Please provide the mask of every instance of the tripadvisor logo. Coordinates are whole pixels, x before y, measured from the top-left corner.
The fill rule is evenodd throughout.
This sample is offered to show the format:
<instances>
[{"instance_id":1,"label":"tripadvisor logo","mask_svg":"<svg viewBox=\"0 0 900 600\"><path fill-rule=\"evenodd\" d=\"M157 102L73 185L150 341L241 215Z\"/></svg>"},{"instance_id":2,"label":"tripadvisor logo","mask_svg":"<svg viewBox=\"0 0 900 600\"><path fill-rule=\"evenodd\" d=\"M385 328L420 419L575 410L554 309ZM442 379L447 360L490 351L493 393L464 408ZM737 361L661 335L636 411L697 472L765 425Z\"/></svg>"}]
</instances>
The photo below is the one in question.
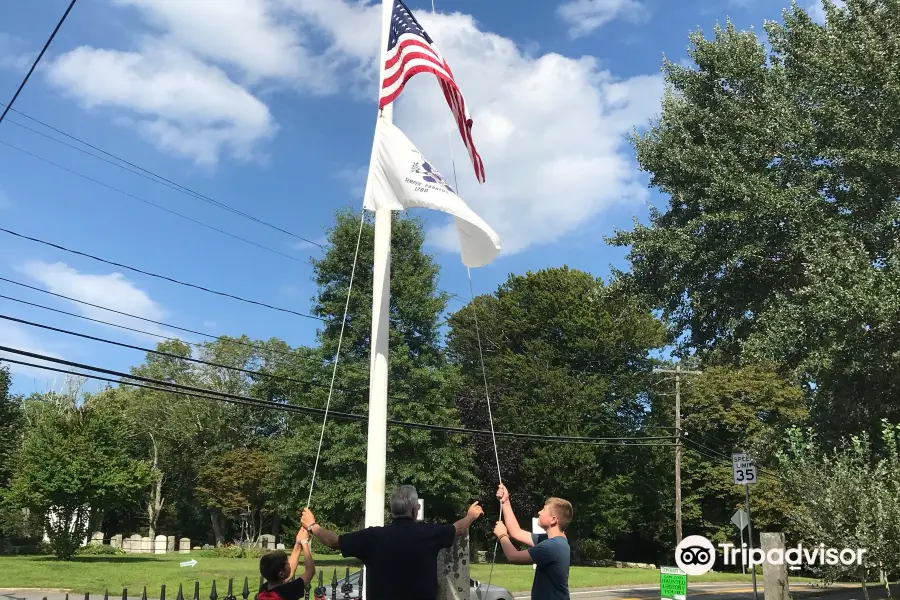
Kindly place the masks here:
<instances>
[{"instance_id":1,"label":"tripadvisor logo","mask_svg":"<svg viewBox=\"0 0 900 600\"><path fill-rule=\"evenodd\" d=\"M732 543L721 543L717 546L723 550L723 562L724 566L743 564L751 568L761 564L779 565L787 563L791 569L799 569L801 564L813 566L862 565L863 555L867 549L846 549L826 548L824 544L807 548L800 544L790 549L774 548L766 552L759 548L736 548ZM676 549L675 555L676 563L686 574L694 576L702 575L711 570L715 561L715 550L712 543L706 537L694 535L683 539Z\"/></svg>"}]
</instances>

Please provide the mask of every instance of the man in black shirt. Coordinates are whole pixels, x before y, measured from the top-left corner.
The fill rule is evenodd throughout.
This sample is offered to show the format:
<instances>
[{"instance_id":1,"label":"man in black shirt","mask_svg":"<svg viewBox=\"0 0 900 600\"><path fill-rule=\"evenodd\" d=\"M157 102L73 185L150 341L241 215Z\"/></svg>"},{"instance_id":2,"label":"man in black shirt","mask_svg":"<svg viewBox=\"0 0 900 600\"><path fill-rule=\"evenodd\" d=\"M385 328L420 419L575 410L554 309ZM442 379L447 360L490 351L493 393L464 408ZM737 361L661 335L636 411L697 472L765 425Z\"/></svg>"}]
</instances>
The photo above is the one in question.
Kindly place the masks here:
<instances>
[{"instance_id":1,"label":"man in black shirt","mask_svg":"<svg viewBox=\"0 0 900 600\"><path fill-rule=\"evenodd\" d=\"M391 506L392 522L384 527L370 527L340 536L318 525L308 508L303 511L300 523L329 548L339 549L344 557L360 559L366 566L366 595L369 600L435 600L437 592L437 556L440 549L452 547L455 537L465 534L473 522L484 513L477 501L470 506L465 517L452 524L429 524L417 522L418 498L415 488L411 486L400 486L392 493Z\"/></svg>"}]
</instances>

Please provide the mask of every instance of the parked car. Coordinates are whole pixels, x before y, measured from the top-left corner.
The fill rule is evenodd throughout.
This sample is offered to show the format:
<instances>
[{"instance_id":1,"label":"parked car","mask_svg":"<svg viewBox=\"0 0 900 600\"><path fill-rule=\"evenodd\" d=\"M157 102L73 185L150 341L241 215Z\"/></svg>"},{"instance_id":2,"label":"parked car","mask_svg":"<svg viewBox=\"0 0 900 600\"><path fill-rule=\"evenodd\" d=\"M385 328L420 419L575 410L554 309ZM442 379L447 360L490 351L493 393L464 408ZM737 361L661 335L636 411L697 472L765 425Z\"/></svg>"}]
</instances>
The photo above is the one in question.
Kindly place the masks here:
<instances>
[{"instance_id":1,"label":"parked car","mask_svg":"<svg viewBox=\"0 0 900 600\"><path fill-rule=\"evenodd\" d=\"M513 597L509 590L492 584L485 583L470 579L470 600L513 600ZM349 575L350 595L351 598L358 598L359 582L362 571L357 571ZM343 586L347 583L343 577L338 580L338 598L344 598L344 593ZM328 598L330 598L330 583L326 582L326 586L328 590Z\"/></svg>"}]
</instances>

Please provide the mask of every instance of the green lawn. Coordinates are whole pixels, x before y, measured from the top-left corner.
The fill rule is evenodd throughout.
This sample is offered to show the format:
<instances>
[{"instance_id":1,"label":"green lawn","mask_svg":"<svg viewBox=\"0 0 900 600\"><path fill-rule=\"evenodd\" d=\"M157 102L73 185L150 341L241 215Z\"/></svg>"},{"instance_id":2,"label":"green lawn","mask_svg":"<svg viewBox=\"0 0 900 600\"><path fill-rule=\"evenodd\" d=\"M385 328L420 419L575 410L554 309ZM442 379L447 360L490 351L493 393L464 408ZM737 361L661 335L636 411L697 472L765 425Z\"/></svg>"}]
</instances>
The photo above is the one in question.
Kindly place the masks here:
<instances>
[{"instance_id":1,"label":"green lawn","mask_svg":"<svg viewBox=\"0 0 900 600\"><path fill-rule=\"evenodd\" d=\"M159 556L145 555L78 557L70 562L57 561L49 557L0 557L0 588L66 589L76 593L103 594L107 589L111 596L121 598L122 588L127 588L129 597L139 598L145 584L149 598L158 598L161 584L167 584L166 600L175 600L179 584L183 584L186 600L193 598L194 582L200 581L200 597L207 600L212 582L216 579L218 595L224 597L229 577L235 579L235 594L239 597L245 576L249 578L251 597L259 587L258 559L207 558L190 555L176 554ZM570 588L628 585L655 584L659 581L658 570L572 567L570 573ZM492 583L516 592L530 590L533 577L532 566L494 565ZM328 584L336 568L340 579L349 564L353 572L358 568L337 556L316 556L317 570L324 572ZM750 576L714 573L690 579L691 583L726 581L749 582ZM491 565L472 564L472 578L488 582ZM197 566L181 568L179 562L197 559Z\"/></svg>"}]
</instances>

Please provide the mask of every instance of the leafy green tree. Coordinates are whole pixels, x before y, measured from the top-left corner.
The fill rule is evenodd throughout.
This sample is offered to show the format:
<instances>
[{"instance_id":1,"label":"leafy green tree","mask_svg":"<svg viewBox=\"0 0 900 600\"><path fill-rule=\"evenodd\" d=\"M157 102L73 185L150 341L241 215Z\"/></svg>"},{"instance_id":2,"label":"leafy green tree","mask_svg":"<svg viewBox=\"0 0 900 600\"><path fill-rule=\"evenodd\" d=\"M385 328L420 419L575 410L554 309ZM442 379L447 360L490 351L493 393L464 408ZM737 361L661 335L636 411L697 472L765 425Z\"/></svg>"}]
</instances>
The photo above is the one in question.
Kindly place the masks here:
<instances>
[{"instance_id":1,"label":"leafy green tree","mask_svg":"<svg viewBox=\"0 0 900 600\"><path fill-rule=\"evenodd\" d=\"M813 432L793 428L788 432L787 449L779 453L779 471L785 483L784 487L788 497L796 506L791 516L797 529L798 540L809 546L824 545L833 548L866 549L862 565L816 567L823 579L830 582L847 575L860 579L863 585L877 577L886 582L900 573L900 560L896 551L900 541L900 455L898 449L900 426L890 425L885 421L882 427L880 450L875 449L866 435L849 437L829 451Z\"/></svg>"},{"instance_id":2,"label":"leafy green tree","mask_svg":"<svg viewBox=\"0 0 900 600\"><path fill-rule=\"evenodd\" d=\"M90 510L104 510L121 505L141 493L149 481L149 467L145 461L136 460L130 456L128 433L122 413L106 409L110 405L97 399L109 391L96 395L87 394L80 400L74 394L62 395L53 393L33 395L26 400L24 441L16 462L16 469L10 485L9 497L12 502L41 516L54 553L60 559L71 559L88 531Z\"/></svg>"},{"instance_id":3,"label":"leafy green tree","mask_svg":"<svg viewBox=\"0 0 900 600\"><path fill-rule=\"evenodd\" d=\"M788 523L786 517L792 506L785 499L780 481L771 468L775 458L774 453L781 445L783 431L789 427L804 423L807 413L801 388L788 381L770 365L752 364L740 368L714 367L704 370L702 375L689 377L682 388L682 424L686 445L683 467L683 518L685 534L699 533L717 541L734 541L737 533L729 521L733 512L744 505L744 487L734 484L730 459L733 452L748 451L760 470L757 483L753 487L753 515L756 532L771 528L782 531Z\"/></svg>"},{"instance_id":4,"label":"leafy green tree","mask_svg":"<svg viewBox=\"0 0 900 600\"><path fill-rule=\"evenodd\" d=\"M10 394L11 380L9 369L0 364L0 440L4 440L0 446L0 539L20 535L23 531L25 520L20 510L7 504L4 500L3 491L8 489L10 480L14 470L14 464L22 442L24 420L22 408L22 397Z\"/></svg>"},{"instance_id":5,"label":"leafy green tree","mask_svg":"<svg viewBox=\"0 0 900 600\"><path fill-rule=\"evenodd\" d=\"M449 318L448 356L460 370L463 383L458 399L467 427L488 430L488 413L483 380L487 378L495 429L558 436L617 437L633 436L639 430L644 411L642 396L652 364L648 352L665 344L666 330L645 306L587 273L566 268L554 268L519 276L513 275L491 295L480 296ZM626 531L633 514L632 471L649 448L631 449L527 441L498 438L502 479L511 492L514 505L525 516L536 511L548 496L561 496L572 502L576 510L571 532L575 558L608 558L615 538ZM482 497L492 498L499 480L491 437L475 440Z\"/></svg>"},{"instance_id":6,"label":"leafy green tree","mask_svg":"<svg viewBox=\"0 0 900 600\"><path fill-rule=\"evenodd\" d=\"M153 536L161 527L197 538L205 538L209 527L201 524L204 520L211 524L216 544L224 543L227 533L226 515L214 506L196 501L196 480L202 468L212 459L230 451L263 445L283 427L283 419L275 411L254 409L217 400L206 400L172 392L134 388L123 392L124 407L136 439L135 451L150 461L152 476L145 510L148 535ZM148 353L144 363L132 369L134 374L170 382L245 396L252 392L255 379L264 377L247 373L271 370L272 357L284 345L281 341L255 342L243 335L239 338L222 337L199 347L198 358L211 364L204 364L186 360L192 357L192 348L181 341L162 341L155 350L165 354Z\"/></svg>"},{"instance_id":7,"label":"leafy green tree","mask_svg":"<svg viewBox=\"0 0 900 600\"><path fill-rule=\"evenodd\" d=\"M10 394L11 380L9 369L0 364L0 438L3 442L0 446L0 489L6 489L12 473L13 460L21 442L23 418L21 405L22 397Z\"/></svg>"},{"instance_id":8,"label":"leafy green tree","mask_svg":"<svg viewBox=\"0 0 900 600\"><path fill-rule=\"evenodd\" d=\"M453 378L439 346L440 318L449 297L437 289L438 268L432 257L423 252L424 234L421 221L397 215L392 216L390 326L389 419L460 427L459 415L453 403ZM322 257L312 260L318 292L313 299L313 313L325 320L317 348L307 350L275 373L292 375L296 381L258 381L254 392L262 398L287 399L291 404L321 407L326 405L360 228L360 215L346 211L337 213L335 225L328 231L330 245ZM415 485L427 504L428 519L449 519L457 517L471 501L473 492L472 457L461 436L388 426L387 486L403 483ZM331 416L327 424L311 507L339 530L363 525L366 463L366 422L347 422ZM363 229L330 410L365 415L367 411L370 350L374 225L366 219ZM279 441L279 502L282 513L295 515L306 503L322 424L321 418L292 417L288 426L290 434Z\"/></svg>"},{"instance_id":9,"label":"leafy green tree","mask_svg":"<svg viewBox=\"0 0 900 600\"><path fill-rule=\"evenodd\" d=\"M262 533L264 526L274 514L274 501L269 484L275 471L275 466L271 456L257 449L238 448L214 457L200 469L196 490L198 499L206 506L221 513L227 518L238 523L242 542L256 542Z\"/></svg>"},{"instance_id":10,"label":"leafy green tree","mask_svg":"<svg viewBox=\"0 0 900 600\"><path fill-rule=\"evenodd\" d=\"M900 157L895 149L900 127L900 85L897 80L900 40L900 3L896 0L848 0L843 9L826 2L827 25L817 24L796 4L784 12L783 22L766 22L770 54L754 33L738 31L729 23L708 40L699 31L690 35L692 67L664 61L667 90L659 120L645 133L633 138L639 163L651 176L651 185L671 198L665 211L652 211L649 224L616 233L611 243L630 247L631 273L618 275L651 301L684 337L684 348L695 348L705 360L716 362L765 359L787 366L807 389L818 428L834 439L846 432L877 431L881 417L900 420L900 384L895 343L900 325L897 231L900 190Z\"/></svg>"}]
</instances>

